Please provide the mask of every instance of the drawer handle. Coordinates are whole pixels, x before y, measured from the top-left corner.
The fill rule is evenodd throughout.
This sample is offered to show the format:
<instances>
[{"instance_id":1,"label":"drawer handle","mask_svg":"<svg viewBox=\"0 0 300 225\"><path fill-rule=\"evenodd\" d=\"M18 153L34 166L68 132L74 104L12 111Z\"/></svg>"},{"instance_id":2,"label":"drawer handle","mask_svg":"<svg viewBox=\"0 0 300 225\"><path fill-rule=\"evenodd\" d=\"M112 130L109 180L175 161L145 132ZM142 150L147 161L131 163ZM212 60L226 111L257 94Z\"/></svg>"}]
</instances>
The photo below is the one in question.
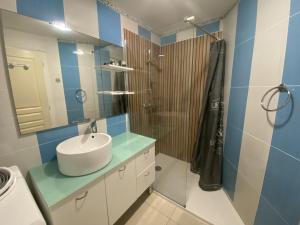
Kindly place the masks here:
<instances>
[{"instance_id":1,"label":"drawer handle","mask_svg":"<svg viewBox=\"0 0 300 225\"><path fill-rule=\"evenodd\" d=\"M144 152L144 155L149 154L150 150L148 150Z\"/></svg>"},{"instance_id":2,"label":"drawer handle","mask_svg":"<svg viewBox=\"0 0 300 225\"><path fill-rule=\"evenodd\" d=\"M74 200L78 201L83 199L87 197L88 193L88 191L86 191L83 196L79 197L78 197Z\"/></svg>"},{"instance_id":3,"label":"drawer handle","mask_svg":"<svg viewBox=\"0 0 300 225\"><path fill-rule=\"evenodd\" d=\"M119 169L119 172L125 171L126 169L126 165L123 166L123 167Z\"/></svg>"},{"instance_id":4,"label":"drawer handle","mask_svg":"<svg viewBox=\"0 0 300 225\"><path fill-rule=\"evenodd\" d=\"M150 171L149 171L145 174L143 175L145 176L149 176L150 175Z\"/></svg>"}]
</instances>

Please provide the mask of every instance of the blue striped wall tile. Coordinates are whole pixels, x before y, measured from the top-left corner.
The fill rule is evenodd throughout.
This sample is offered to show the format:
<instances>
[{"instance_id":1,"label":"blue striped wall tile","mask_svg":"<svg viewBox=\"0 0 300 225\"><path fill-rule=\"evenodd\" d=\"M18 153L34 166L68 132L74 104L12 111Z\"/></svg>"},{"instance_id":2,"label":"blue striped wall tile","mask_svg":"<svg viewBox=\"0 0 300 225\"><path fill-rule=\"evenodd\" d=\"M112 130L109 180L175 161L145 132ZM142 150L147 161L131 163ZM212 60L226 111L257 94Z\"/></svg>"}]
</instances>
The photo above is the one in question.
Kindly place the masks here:
<instances>
[{"instance_id":1,"label":"blue striped wall tile","mask_svg":"<svg viewBox=\"0 0 300 225\"><path fill-rule=\"evenodd\" d=\"M69 126L58 128L48 130L44 131L37 132L38 145L43 144L59 139L60 139L64 137L72 137L78 134L77 127L77 126L73 125L75 126Z\"/></svg>"},{"instance_id":2,"label":"blue striped wall tile","mask_svg":"<svg viewBox=\"0 0 300 225\"><path fill-rule=\"evenodd\" d=\"M279 214L267 201L263 196L260 197L259 206L256 215L254 225L289 225Z\"/></svg>"},{"instance_id":3,"label":"blue striped wall tile","mask_svg":"<svg viewBox=\"0 0 300 225\"><path fill-rule=\"evenodd\" d=\"M120 114L122 115L119 115L107 118L107 122L108 126L111 125L122 122L126 121L126 115L124 114Z\"/></svg>"},{"instance_id":4,"label":"blue striped wall tile","mask_svg":"<svg viewBox=\"0 0 300 225\"><path fill-rule=\"evenodd\" d=\"M238 164L240 155L240 151L242 140L242 133L244 126L245 113L248 94L248 89L251 71L255 32L256 28L257 0L240 0L238 8L237 23L235 41L235 45L233 67L231 82L231 87L235 87L230 89L226 134L224 148L224 156L231 160L232 165L238 168ZM237 168L236 170L232 170L233 179L225 175L226 171L223 171L223 184L229 183L229 188L225 188L225 190L233 200L237 173ZM239 133L237 129L241 130ZM233 193L229 193L230 190ZM226 180L230 179L230 181Z\"/></svg>"},{"instance_id":5,"label":"blue striped wall tile","mask_svg":"<svg viewBox=\"0 0 300 225\"><path fill-rule=\"evenodd\" d=\"M64 21L64 7L63 0L17 0L17 12L20 14L43 20L50 22L57 21Z\"/></svg>"},{"instance_id":6,"label":"blue striped wall tile","mask_svg":"<svg viewBox=\"0 0 300 225\"><path fill-rule=\"evenodd\" d=\"M300 188L300 181L299 177L300 171L300 160L297 159L273 147L271 147L264 180L262 192L262 196L269 202L271 207L290 225L298 225L300 218L299 208L300 206L300 196L299 192ZM264 202L260 200L257 216L258 223L260 219L261 221L260 215L267 211L264 206ZM271 219L264 215L265 219ZM263 225L269 225L268 223Z\"/></svg>"},{"instance_id":7,"label":"blue striped wall tile","mask_svg":"<svg viewBox=\"0 0 300 225\"><path fill-rule=\"evenodd\" d=\"M203 26L201 27L206 31L212 33L214 32L218 32L220 28L220 21L217 21L210 23ZM196 36L200 36L204 35L204 32L198 28L196 30Z\"/></svg>"},{"instance_id":8,"label":"blue striped wall tile","mask_svg":"<svg viewBox=\"0 0 300 225\"><path fill-rule=\"evenodd\" d=\"M126 122L124 121L125 122L121 122L116 124L110 125L112 126L107 125L107 133L113 137L121 134L125 132L126 132Z\"/></svg>"},{"instance_id":9,"label":"blue striped wall tile","mask_svg":"<svg viewBox=\"0 0 300 225\"><path fill-rule=\"evenodd\" d=\"M48 162L56 159L56 149L57 145L61 143L65 139L59 139L61 140L56 140L51 142L39 145L40 153L42 161L42 163L46 163Z\"/></svg>"},{"instance_id":10,"label":"blue striped wall tile","mask_svg":"<svg viewBox=\"0 0 300 225\"><path fill-rule=\"evenodd\" d=\"M67 127L62 127L49 130L45 131L37 132L37 138L39 146L42 162L45 163L56 158L56 146L61 142L67 139L78 135L78 127L76 126L65 126Z\"/></svg>"},{"instance_id":11,"label":"blue striped wall tile","mask_svg":"<svg viewBox=\"0 0 300 225\"><path fill-rule=\"evenodd\" d=\"M142 37L150 41L151 41L151 32L143 27L139 25L138 26L138 34Z\"/></svg>"},{"instance_id":12,"label":"blue striped wall tile","mask_svg":"<svg viewBox=\"0 0 300 225\"><path fill-rule=\"evenodd\" d=\"M74 89L78 88L80 83L79 68L77 67L61 66L62 75L64 88L69 89Z\"/></svg>"},{"instance_id":13,"label":"blue striped wall tile","mask_svg":"<svg viewBox=\"0 0 300 225\"><path fill-rule=\"evenodd\" d=\"M227 121L228 124L237 128L241 130L243 130L246 107L248 92L248 88L246 87L242 87L244 88L231 88L230 93Z\"/></svg>"},{"instance_id":14,"label":"blue striped wall tile","mask_svg":"<svg viewBox=\"0 0 300 225\"><path fill-rule=\"evenodd\" d=\"M231 82L231 86L234 87L248 86L250 78L252 61L254 44L254 39L251 39L241 45L237 46L236 47L234 51L234 62L233 66Z\"/></svg>"},{"instance_id":15,"label":"blue striped wall tile","mask_svg":"<svg viewBox=\"0 0 300 225\"><path fill-rule=\"evenodd\" d=\"M120 134L126 132L126 115L124 114L120 115L119 115L107 118L106 120L107 126L107 131L111 136L115 136Z\"/></svg>"},{"instance_id":16,"label":"blue striped wall tile","mask_svg":"<svg viewBox=\"0 0 300 225\"><path fill-rule=\"evenodd\" d=\"M98 1L97 2L98 21L99 31L99 36L102 40L115 44L115 45L122 46L121 27L121 21L120 14L116 12L112 9L109 7Z\"/></svg>"},{"instance_id":17,"label":"blue striped wall tile","mask_svg":"<svg viewBox=\"0 0 300 225\"><path fill-rule=\"evenodd\" d=\"M226 132L226 140L224 146L224 158L225 158L230 161L232 165L236 168L238 168L239 159L240 153L240 148L243 134L242 130L240 130L229 124Z\"/></svg>"},{"instance_id":18,"label":"blue striped wall tile","mask_svg":"<svg viewBox=\"0 0 300 225\"><path fill-rule=\"evenodd\" d=\"M292 15L296 13L299 13L300 11L300 1L298 0L291 0L290 15Z\"/></svg>"},{"instance_id":19,"label":"blue striped wall tile","mask_svg":"<svg viewBox=\"0 0 300 225\"><path fill-rule=\"evenodd\" d=\"M234 197L235 187L237 172L236 168L226 159L224 159L223 162L223 185L224 189L231 199L233 202Z\"/></svg>"},{"instance_id":20,"label":"blue striped wall tile","mask_svg":"<svg viewBox=\"0 0 300 225\"><path fill-rule=\"evenodd\" d=\"M238 8L237 26L236 39L236 45L238 45L245 41L254 37L255 35L256 26L257 8L257 0L240 0Z\"/></svg>"},{"instance_id":21,"label":"blue striped wall tile","mask_svg":"<svg viewBox=\"0 0 300 225\"><path fill-rule=\"evenodd\" d=\"M77 55L73 53L77 49L76 44L72 43L58 42L60 61L62 74L64 90L66 105L69 124L75 121L79 121L84 119L83 104L79 101L76 100L76 90L81 88L78 61Z\"/></svg>"},{"instance_id":22,"label":"blue striped wall tile","mask_svg":"<svg viewBox=\"0 0 300 225\"><path fill-rule=\"evenodd\" d=\"M298 14L290 18L289 23L288 35L286 51L285 58L285 62L283 76L283 82L287 84L294 85L300 85L300 75L299 77L300 65L299 61L300 55L300 47L299 43L300 37L300 14Z\"/></svg>"},{"instance_id":23,"label":"blue striped wall tile","mask_svg":"<svg viewBox=\"0 0 300 225\"><path fill-rule=\"evenodd\" d=\"M161 37L160 40L161 45L165 45L175 43L176 41L176 33L173 34Z\"/></svg>"},{"instance_id":24,"label":"blue striped wall tile","mask_svg":"<svg viewBox=\"0 0 300 225\"><path fill-rule=\"evenodd\" d=\"M292 91L293 99L293 103L288 105L288 106L281 110L277 111L275 123L277 126L274 128L272 140L272 146L276 147L287 153L300 160L299 141L299 133L300 121L299 117L300 113L300 87L298 86L289 87ZM280 93L279 104L282 104L286 101L287 95L286 93Z\"/></svg>"}]
</instances>

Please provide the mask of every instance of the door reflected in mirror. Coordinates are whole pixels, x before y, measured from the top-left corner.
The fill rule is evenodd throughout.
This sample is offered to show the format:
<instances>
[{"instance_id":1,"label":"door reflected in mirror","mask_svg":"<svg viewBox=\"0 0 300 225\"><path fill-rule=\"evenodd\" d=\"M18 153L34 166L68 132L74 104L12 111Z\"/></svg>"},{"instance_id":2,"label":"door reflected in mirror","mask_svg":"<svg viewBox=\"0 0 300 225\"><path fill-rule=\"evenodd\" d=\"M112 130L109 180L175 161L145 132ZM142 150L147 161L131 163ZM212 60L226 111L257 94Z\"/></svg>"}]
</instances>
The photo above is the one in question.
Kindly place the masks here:
<instances>
[{"instance_id":1,"label":"door reflected in mirror","mask_svg":"<svg viewBox=\"0 0 300 225\"><path fill-rule=\"evenodd\" d=\"M102 93L105 91L126 91L126 73L102 70L101 64L123 63L123 48L118 47L90 36L76 32L70 29L62 30L46 22L5 11L1 11L2 23L7 63L8 73L20 134L27 134L48 129L79 123L125 113L127 109L127 99L125 95L114 96Z\"/></svg>"}]
</instances>

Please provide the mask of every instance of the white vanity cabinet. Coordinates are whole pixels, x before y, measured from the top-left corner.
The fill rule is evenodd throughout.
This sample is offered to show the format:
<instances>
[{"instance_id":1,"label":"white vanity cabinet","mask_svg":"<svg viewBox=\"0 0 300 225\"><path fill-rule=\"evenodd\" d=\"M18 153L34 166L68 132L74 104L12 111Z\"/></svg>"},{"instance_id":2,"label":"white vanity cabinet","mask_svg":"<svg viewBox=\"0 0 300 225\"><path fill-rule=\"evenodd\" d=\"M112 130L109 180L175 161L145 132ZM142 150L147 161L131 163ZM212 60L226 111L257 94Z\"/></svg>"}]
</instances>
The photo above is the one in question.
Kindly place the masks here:
<instances>
[{"instance_id":1,"label":"white vanity cabinet","mask_svg":"<svg viewBox=\"0 0 300 225\"><path fill-rule=\"evenodd\" d=\"M51 218L53 225L101 225L108 225L107 208L106 200L104 179L102 179L88 188L82 190L77 194L72 197L62 204L50 210Z\"/></svg>"},{"instance_id":2,"label":"white vanity cabinet","mask_svg":"<svg viewBox=\"0 0 300 225\"><path fill-rule=\"evenodd\" d=\"M155 148L153 144L149 148L142 150L138 154L133 156L116 167L104 174L101 178L97 178L85 187L80 189L70 196L51 207L47 207L39 191L38 194L44 213L47 217L48 224L53 225L113 225L137 199L155 180Z\"/></svg>"},{"instance_id":3,"label":"white vanity cabinet","mask_svg":"<svg viewBox=\"0 0 300 225\"><path fill-rule=\"evenodd\" d=\"M139 155L105 176L106 193L108 209L109 224L113 225L124 213L136 200L154 181L155 177L155 150L154 146L146 150L141 152Z\"/></svg>"},{"instance_id":4,"label":"white vanity cabinet","mask_svg":"<svg viewBox=\"0 0 300 225\"><path fill-rule=\"evenodd\" d=\"M132 160L127 163L121 166L114 171L110 174L105 177L106 193L108 210L109 223L110 225L114 224L129 207L133 204L136 199L136 179L135 160Z\"/></svg>"}]
</instances>

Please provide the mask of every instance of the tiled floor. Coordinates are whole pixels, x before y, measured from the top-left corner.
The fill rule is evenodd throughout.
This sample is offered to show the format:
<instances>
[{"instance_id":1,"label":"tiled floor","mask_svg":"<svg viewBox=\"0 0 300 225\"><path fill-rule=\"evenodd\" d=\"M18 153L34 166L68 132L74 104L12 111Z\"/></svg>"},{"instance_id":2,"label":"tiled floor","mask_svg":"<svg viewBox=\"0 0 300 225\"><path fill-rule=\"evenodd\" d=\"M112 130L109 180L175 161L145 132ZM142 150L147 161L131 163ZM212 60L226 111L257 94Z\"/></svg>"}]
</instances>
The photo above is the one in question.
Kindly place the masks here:
<instances>
[{"instance_id":1,"label":"tiled floor","mask_svg":"<svg viewBox=\"0 0 300 225\"><path fill-rule=\"evenodd\" d=\"M157 193L153 192L139 207L129 219L125 224L128 225L207 225L209 224L190 213L180 206Z\"/></svg>"}]
</instances>

